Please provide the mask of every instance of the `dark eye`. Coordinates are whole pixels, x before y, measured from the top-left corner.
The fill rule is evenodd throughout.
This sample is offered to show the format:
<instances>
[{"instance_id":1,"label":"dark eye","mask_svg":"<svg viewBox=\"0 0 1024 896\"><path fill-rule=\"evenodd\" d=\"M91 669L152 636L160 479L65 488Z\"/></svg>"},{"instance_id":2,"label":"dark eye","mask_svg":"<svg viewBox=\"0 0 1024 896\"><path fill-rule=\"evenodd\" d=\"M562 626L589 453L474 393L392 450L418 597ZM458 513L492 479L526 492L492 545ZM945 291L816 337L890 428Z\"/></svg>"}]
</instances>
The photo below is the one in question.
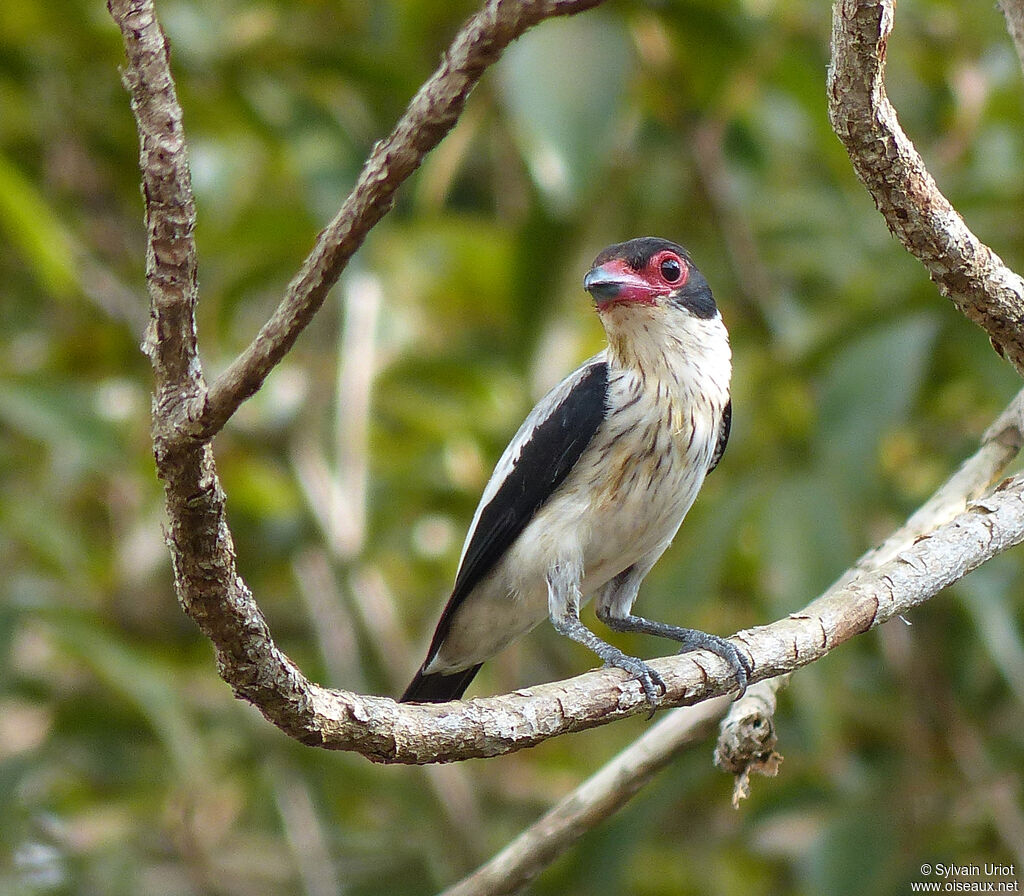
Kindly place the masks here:
<instances>
[{"instance_id":1,"label":"dark eye","mask_svg":"<svg viewBox=\"0 0 1024 896\"><path fill-rule=\"evenodd\" d=\"M670 257L663 260L660 265L660 273L667 283L674 283L680 279L682 272L680 262L674 258Z\"/></svg>"}]
</instances>

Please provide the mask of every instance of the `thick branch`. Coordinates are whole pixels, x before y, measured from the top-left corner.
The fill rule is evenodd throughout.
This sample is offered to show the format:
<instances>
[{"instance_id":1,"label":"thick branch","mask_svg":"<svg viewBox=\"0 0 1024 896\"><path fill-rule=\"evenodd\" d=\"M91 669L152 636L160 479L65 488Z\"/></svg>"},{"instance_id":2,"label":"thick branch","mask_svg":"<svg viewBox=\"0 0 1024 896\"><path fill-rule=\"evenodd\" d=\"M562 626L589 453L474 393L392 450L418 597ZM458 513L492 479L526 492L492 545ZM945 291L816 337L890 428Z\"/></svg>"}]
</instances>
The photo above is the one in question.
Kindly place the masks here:
<instances>
[{"instance_id":1,"label":"thick branch","mask_svg":"<svg viewBox=\"0 0 1024 896\"><path fill-rule=\"evenodd\" d=\"M147 280L151 301L150 322L143 346L153 365L156 388L153 410L153 441L158 473L164 481L169 522L167 534L179 598L183 607L215 645L221 669L231 669L230 683L250 700L285 701L301 699L303 676L273 644L263 617L235 568L233 544L226 520L224 498L209 446L188 442L180 446L186 408L206 392L196 346L195 308L197 297L194 233L195 214L181 113L169 65L169 49L150 0L109 0L108 9L123 33L127 60L124 76L139 132L147 233Z\"/></svg>"},{"instance_id":2,"label":"thick branch","mask_svg":"<svg viewBox=\"0 0 1024 896\"><path fill-rule=\"evenodd\" d=\"M901 129L895 111L886 96L883 77L886 47L893 23L894 0L837 0L833 9L832 58L828 75L829 114L832 126L848 152L855 169L893 233L910 253L922 262L942 293L951 299L960 311L986 331L997 350L1024 374L1024 280L1008 268L992 250L977 239L938 188L909 138Z\"/></svg>"},{"instance_id":3,"label":"thick branch","mask_svg":"<svg viewBox=\"0 0 1024 896\"><path fill-rule=\"evenodd\" d=\"M350 259L375 224L391 209L396 191L455 124L471 92L487 67L494 63L508 45L530 27L547 18L571 14L596 6L601 0L492 0L463 26L430 79L421 87L390 135L375 146L354 187L338 213L320 235L313 250L289 286L282 302L249 346L211 386L201 405L196 408L196 418L189 435L197 439L208 439L221 429L241 403L255 392L311 320Z\"/></svg>"},{"instance_id":4,"label":"thick branch","mask_svg":"<svg viewBox=\"0 0 1024 896\"><path fill-rule=\"evenodd\" d=\"M547 684L508 695L442 705L401 705L390 699L329 690L310 683L274 645L252 598L241 584L228 605L201 603L194 618L220 650L221 673L240 696L256 704L270 721L301 742L326 748L357 751L375 761L406 763L449 761L503 754L532 746L550 737L606 724L648 710L640 685L617 670L598 670L564 682ZM1024 476L1016 477L941 528L920 538L899 556L804 611L769 625L741 633L734 638L753 660L755 681L773 677L809 664L851 638L917 606L986 561L1024 540ZM734 685L731 671L721 659L703 651L650 661L668 685L664 706L687 705L728 692Z\"/></svg>"}]
</instances>

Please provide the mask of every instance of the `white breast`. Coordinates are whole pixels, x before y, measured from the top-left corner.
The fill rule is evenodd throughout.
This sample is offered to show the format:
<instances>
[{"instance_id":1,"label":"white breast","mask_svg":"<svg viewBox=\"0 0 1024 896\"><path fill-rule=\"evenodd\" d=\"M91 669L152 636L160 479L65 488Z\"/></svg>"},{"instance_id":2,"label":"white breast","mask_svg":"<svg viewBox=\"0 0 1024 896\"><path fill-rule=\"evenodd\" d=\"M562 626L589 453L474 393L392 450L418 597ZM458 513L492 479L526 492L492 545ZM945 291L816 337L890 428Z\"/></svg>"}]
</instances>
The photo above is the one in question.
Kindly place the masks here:
<instances>
[{"instance_id":1,"label":"white breast","mask_svg":"<svg viewBox=\"0 0 1024 896\"><path fill-rule=\"evenodd\" d=\"M706 355L692 346L677 348L671 357L645 358L645 363L621 366L610 351L609 404L612 412L558 491L543 505L496 568L466 598L452 622L446 641L426 672L454 671L485 660L548 617L546 573L557 565L581 569L581 592L585 602L612 578L645 556L668 546L697 495L713 456L728 394L729 360L727 340L721 370L694 369Z\"/></svg>"}]
</instances>

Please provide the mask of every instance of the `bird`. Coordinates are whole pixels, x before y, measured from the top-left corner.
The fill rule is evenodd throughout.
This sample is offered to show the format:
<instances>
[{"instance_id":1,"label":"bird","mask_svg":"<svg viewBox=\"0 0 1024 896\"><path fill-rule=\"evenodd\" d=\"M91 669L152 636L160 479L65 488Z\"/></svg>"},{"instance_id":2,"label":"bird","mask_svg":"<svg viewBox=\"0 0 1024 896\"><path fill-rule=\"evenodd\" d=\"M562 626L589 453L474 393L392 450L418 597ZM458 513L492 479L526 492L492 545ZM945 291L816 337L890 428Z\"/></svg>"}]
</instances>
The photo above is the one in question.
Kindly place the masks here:
<instances>
[{"instance_id":1,"label":"bird","mask_svg":"<svg viewBox=\"0 0 1024 896\"><path fill-rule=\"evenodd\" d=\"M483 663L548 618L558 632L590 649L608 666L622 669L639 682L653 713L666 689L662 677L645 662L604 641L580 621L580 608L593 597L597 618L613 631L644 633L678 641L680 653L704 647L728 662L742 694L753 668L731 641L701 631L653 621L631 613L642 581L672 541L706 477L722 459L731 428L731 350L727 331L709 285L684 247L663 238L642 237L609 246L598 255L582 283L593 300L607 338L606 348L585 362L539 401L506 448L486 485L465 540L451 595L441 614L424 661L399 702L437 703L460 699Z\"/></svg>"}]
</instances>

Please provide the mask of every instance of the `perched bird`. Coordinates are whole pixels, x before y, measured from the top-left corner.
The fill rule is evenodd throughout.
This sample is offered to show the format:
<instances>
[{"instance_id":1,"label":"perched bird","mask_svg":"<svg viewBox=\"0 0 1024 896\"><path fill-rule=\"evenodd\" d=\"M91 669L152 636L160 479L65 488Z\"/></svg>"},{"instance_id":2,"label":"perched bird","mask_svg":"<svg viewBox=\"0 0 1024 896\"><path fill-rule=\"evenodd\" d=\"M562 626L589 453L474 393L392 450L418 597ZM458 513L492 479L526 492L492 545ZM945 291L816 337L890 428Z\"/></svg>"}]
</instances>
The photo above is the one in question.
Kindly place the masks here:
<instances>
[{"instance_id":1,"label":"perched bird","mask_svg":"<svg viewBox=\"0 0 1024 896\"><path fill-rule=\"evenodd\" d=\"M547 394L531 412L502 455L484 491L465 542L453 591L441 616L424 662L400 700L407 702L440 702L460 698L483 663L548 617L558 632L590 648L606 665L622 668L638 679L653 709L665 687L657 671L599 638L579 621L580 606L596 595L596 616L613 630L642 632L676 640L683 651L706 647L729 662L742 692L750 671L749 663L728 640L702 632L648 620L630 613L642 581L671 542L706 477L721 459L731 428L731 351L725 326L706 280L682 246L651 236L610 246L599 254L582 284L594 299L609 344Z\"/></svg>"}]
</instances>

